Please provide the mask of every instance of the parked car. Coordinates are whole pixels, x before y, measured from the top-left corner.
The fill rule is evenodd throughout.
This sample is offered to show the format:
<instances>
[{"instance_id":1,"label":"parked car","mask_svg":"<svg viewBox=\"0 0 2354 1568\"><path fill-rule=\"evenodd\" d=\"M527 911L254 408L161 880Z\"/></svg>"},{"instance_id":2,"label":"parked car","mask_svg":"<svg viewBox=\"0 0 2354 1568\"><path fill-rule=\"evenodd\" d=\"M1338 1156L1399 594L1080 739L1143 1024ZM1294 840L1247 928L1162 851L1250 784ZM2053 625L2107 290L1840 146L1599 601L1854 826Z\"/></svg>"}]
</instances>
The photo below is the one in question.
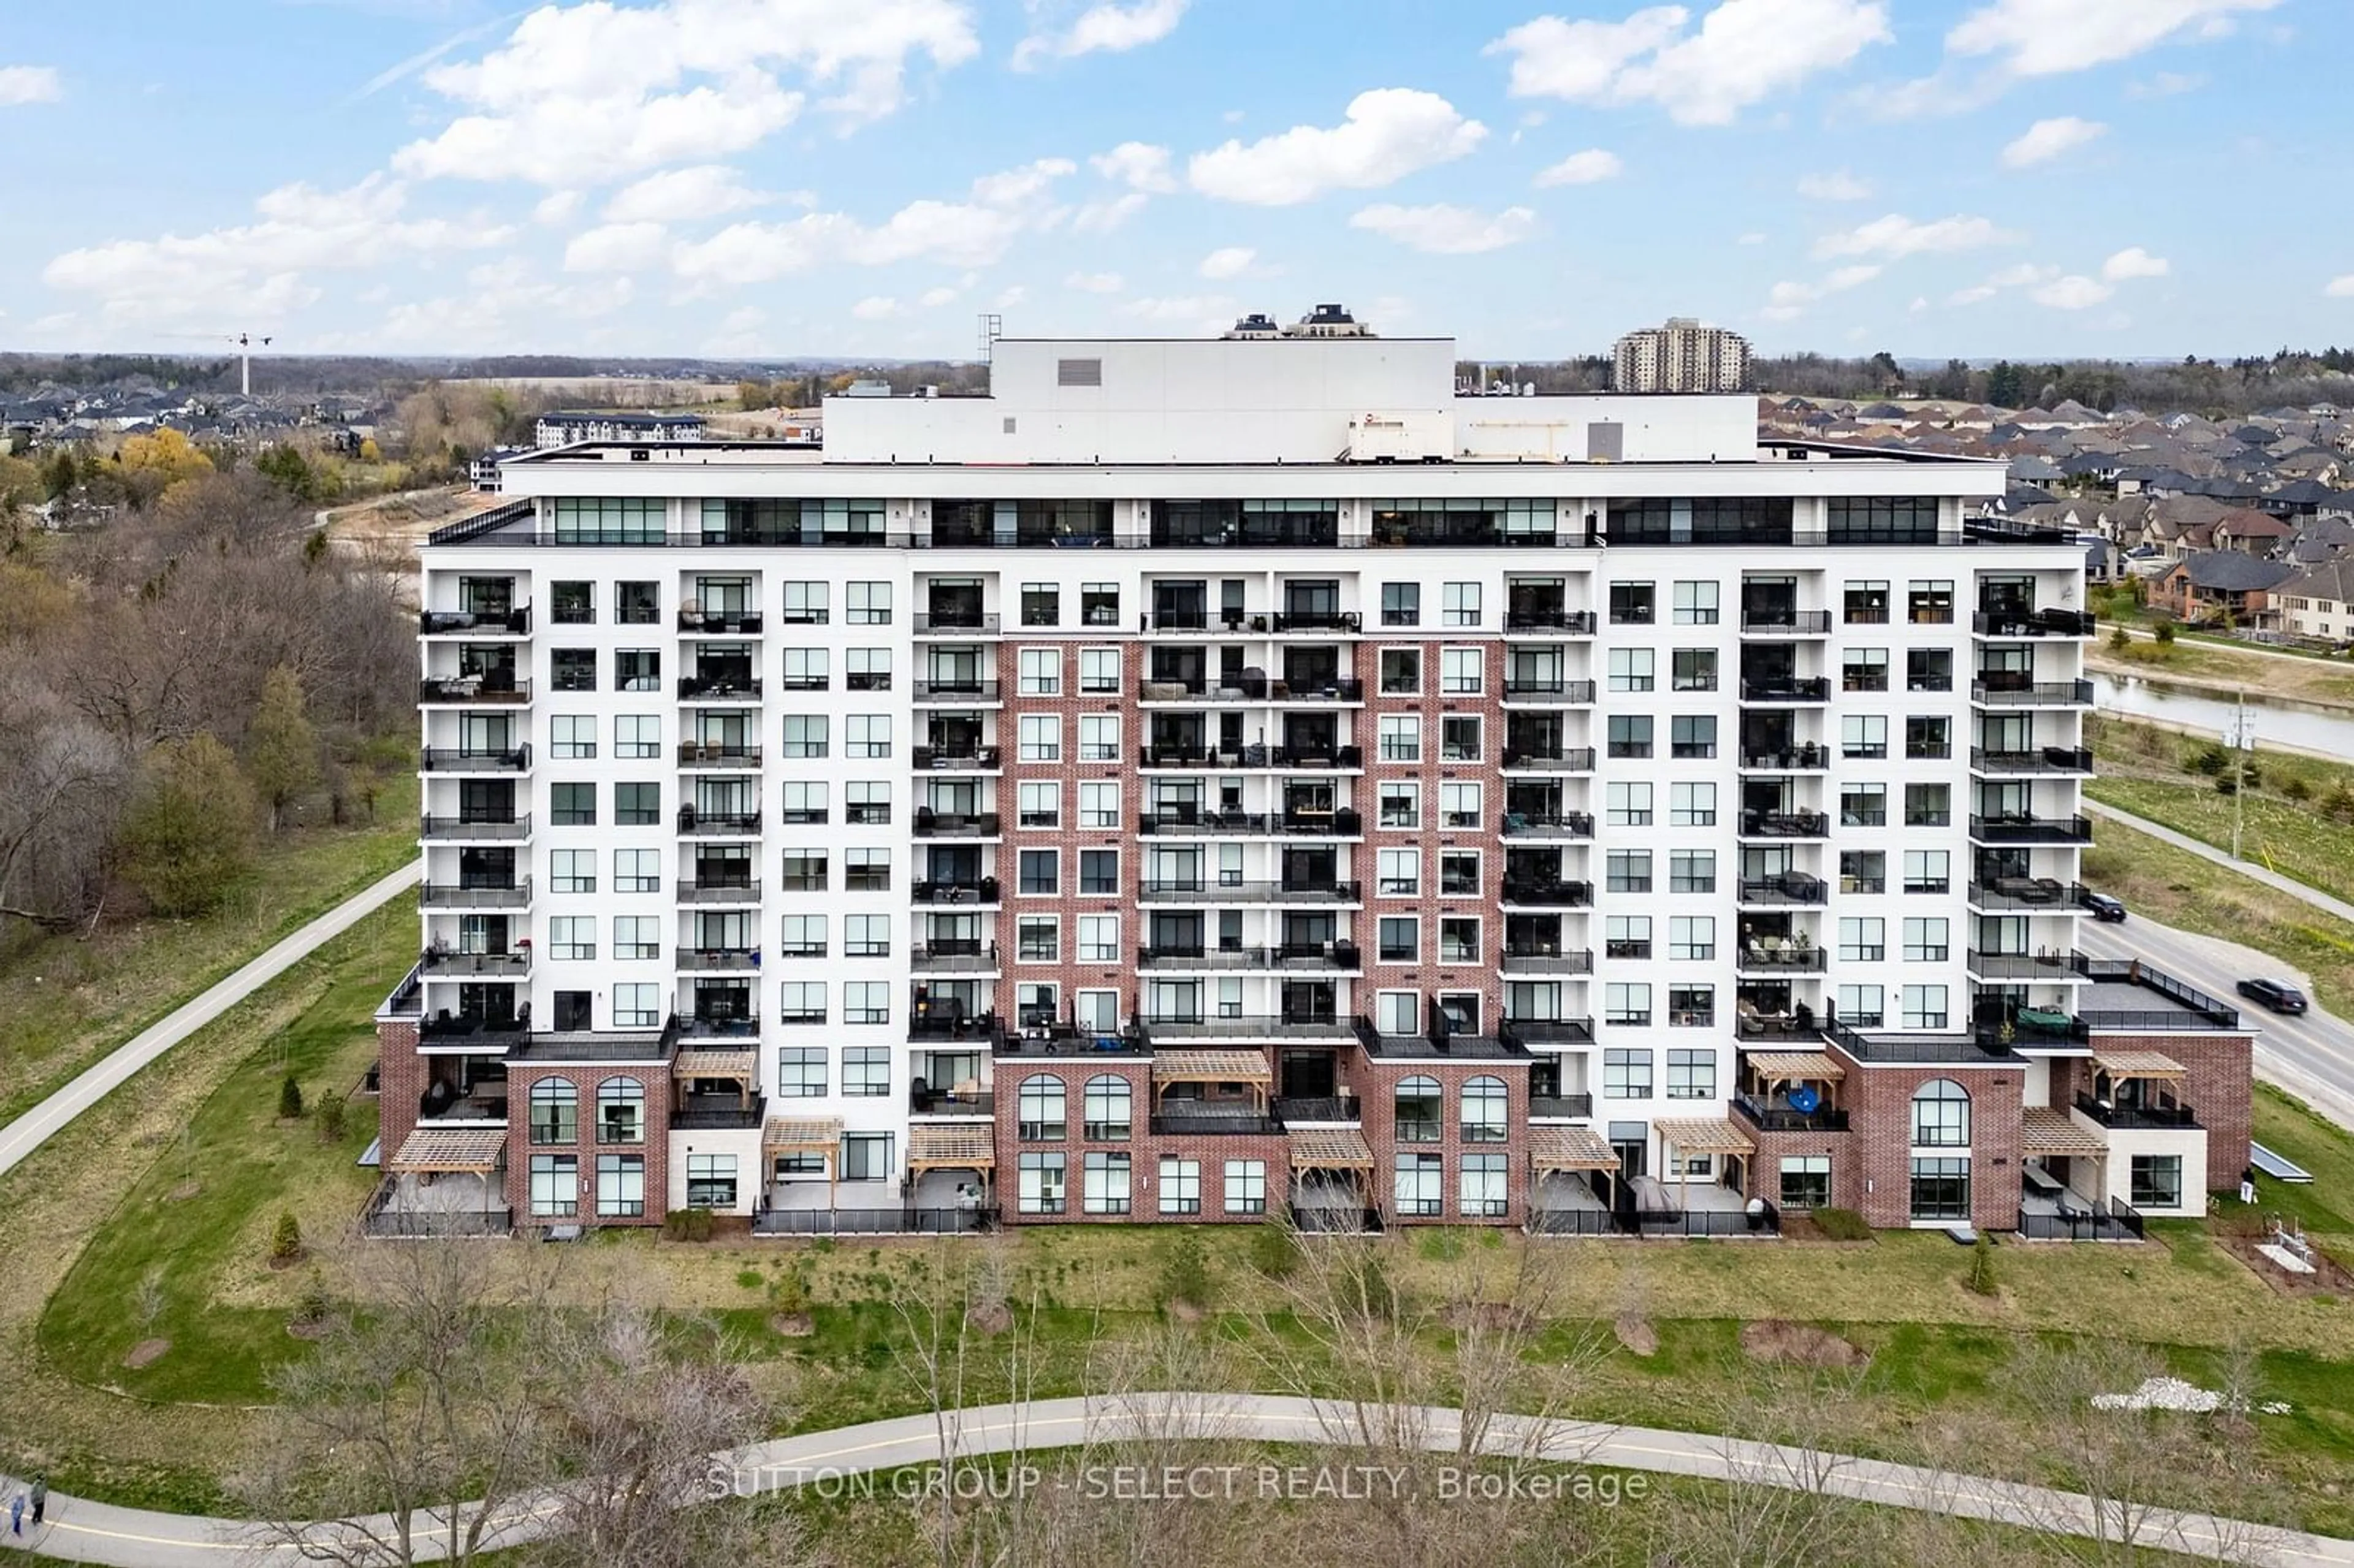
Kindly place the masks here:
<instances>
[{"instance_id":1,"label":"parked car","mask_svg":"<svg viewBox=\"0 0 2354 1568\"><path fill-rule=\"evenodd\" d=\"M2285 982L2270 979L2259 978L2240 980L2236 989L2242 997L2253 1001L2276 1012L2286 1014L2300 1014L2307 1011L2307 1001L2301 991Z\"/></svg>"},{"instance_id":2,"label":"parked car","mask_svg":"<svg viewBox=\"0 0 2354 1568\"><path fill-rule=\"evenodd\" d=\"M2083 895L2083 906L2100 923L2124 923L2127 918L2127 910L2123 902L2113 895L2089 891Z\"/></svg>"}]
</instances>

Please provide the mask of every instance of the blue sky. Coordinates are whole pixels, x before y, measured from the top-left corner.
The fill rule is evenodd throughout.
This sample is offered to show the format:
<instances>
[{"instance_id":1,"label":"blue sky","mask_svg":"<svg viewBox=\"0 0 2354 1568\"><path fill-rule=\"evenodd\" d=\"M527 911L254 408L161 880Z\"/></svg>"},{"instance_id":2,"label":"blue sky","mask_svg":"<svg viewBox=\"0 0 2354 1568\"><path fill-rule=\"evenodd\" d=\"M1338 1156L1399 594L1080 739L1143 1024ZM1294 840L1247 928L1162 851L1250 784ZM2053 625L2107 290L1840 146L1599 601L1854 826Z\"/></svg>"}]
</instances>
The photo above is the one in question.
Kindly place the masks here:
<instances>
[{"instance_id":1,"label":"blue sky","mask_svg":"<svg viewBox=\"0 0 2354 1568\"><path fill-rule=\"evenodd\" d=\"M1747 331L1760 347L1925 355L2228 355L2354 341L2354 225L2338 195L2343 70L2354 56L2354 6L2344 0L571 0L526 11L492 0L121 0L105 5L17 7L0 40L0 347L193 349L200 334L269 330L292 352L968 355L979 311L1001 310L1010 334L1192 334L1255 309L1288 318L1339 299L1389 334L1453 334L1473 355L1539 358L1600 350L1625 327L1690 313Z\"/></svg>"}]
</instances>

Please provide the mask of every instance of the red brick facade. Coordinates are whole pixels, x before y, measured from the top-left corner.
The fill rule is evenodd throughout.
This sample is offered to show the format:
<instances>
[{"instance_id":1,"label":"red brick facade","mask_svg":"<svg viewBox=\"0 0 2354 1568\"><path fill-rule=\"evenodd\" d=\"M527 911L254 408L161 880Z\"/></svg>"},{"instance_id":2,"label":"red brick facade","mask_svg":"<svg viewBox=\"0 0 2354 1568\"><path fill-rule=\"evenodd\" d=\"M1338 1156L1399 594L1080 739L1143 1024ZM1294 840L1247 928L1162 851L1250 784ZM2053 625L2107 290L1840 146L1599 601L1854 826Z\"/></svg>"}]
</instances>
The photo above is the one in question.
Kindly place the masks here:
<instances>
[{"instance_id":1,"label":"red brick facade","mask_svg":"<svg viewBox=\"0 0 2354 1568\"><path fill-rule=\"evenodd\" d=\"M667 1213L672 1080L667 1064L651 1062L572 1066L518 1065L509 1070L509 1150L504 1190L518 1224L576 1223L606 1225L660 1224ZM534 1218L530 1215L529 1163L532 1155L557 1156L570 1154L578 1160L578 1200L574 1216ZM617 1077L634 1078L644 1094L644 1142L634 1145L598 1141L598 1086ZM569 1144L532 1144L529 1104L534 1085L552 1079L570 1082L577 1090L576 1139ZM644 1213L637 1216L599 1214L597 1195L597 1161L599 1155L637 1156L643 1158Z\"/></svg>"},{"instance_id":2,"label":"red brick facade","mask_svg":"<svg viewBox=\"0 0 2354 1568\"><path fill-rule=\"evenodd\" d=\"M1922 1150L1924 1156L1969 1158L1970 1223L1982 1229L2014 1230L2019 1215L2023 1063L1997 1060L1985 1065L1914 1064L1866 1066L1840 1054L1846 1073L1840 1099L1850 1114L1847 1187L1841 1188L1840 1160L1834 1154L1834 1193L1852 1192L1856 1207L1874 1227L1901 1228L1912 1225L1913 1097L1925 1085L1941 1078L1959 1083L1970 1095L1968 1146Z\"/></svg>"},{"instance_id":3,"label":"red brick facade","mask_svg":"<svg viewBox=\"0 0 2354 1568\"><path fill-rule=\"evenodd\" d=\"M1525 1061L1459 1062L1371 1058L1360 1050L1350 1066L1350 1075L1361 1097L1363 1133L1373 1155L1372 1199L1388 1224L1476 1224L1518 1225L1525 1223L1530 1182L1527 1138L1528 1065ZM1463 1139L1462 1090L1469 1079L1489 1076L1502 1081L1506 1093L1506 1140L1467 1143ZM1418 1076L1435 1079L1441 1087L1438 1141L1401 1142L1397 1135L1396 1101L1398 1086L1405 1079ZM1434 1154L1441 1156L1440 1213L1417 1215L1399 1213L1395 1192L1396 1158L1401 1154ZM1501 1215L1469 1214L1464 1211L1461 1184L1465 1155L1502 1156L1506 1210Z\"/></svg>"},{"instance_id":4,"label":"red brick facade","mask_svg":"<svg viewBox=\"0 0 2354 1568\"><path fill-rule=\"evenodd\" d=\"M1288 1202L1287 1142L1279 1132L1161 1134L1151 1131L1152 1093L1150 1063L1138 1058L1001 1057L995 1062L998 1203L1006 1224L1151 1221L1255 1222ZM1129 1086L1129 1134L1123 1139L1090 1139L1087 1135L1085 1087L1092 1078L1116 1077ZM1022 1213L1020 1166L1022 1155L1060 1153L1065 1157L1065 1202L1060 1213ZM1060 1139L1023 1139L1020 1126L1021 1085L1039 1076L1053 1079L1064 1086L1064 1134ZM1089 1213L1085 1190L1086 1160L1090 1153L1129 1156L1129 1201L1126 1213ZM1164 1158L1198 1161L1200 1210L1184 1213L1162 1213L1161 1162ZM1259 1160L1265 1166L1265 1209L1230 1212L1224 1169L1229 1160Z\"/></svg>"}]
</instances>

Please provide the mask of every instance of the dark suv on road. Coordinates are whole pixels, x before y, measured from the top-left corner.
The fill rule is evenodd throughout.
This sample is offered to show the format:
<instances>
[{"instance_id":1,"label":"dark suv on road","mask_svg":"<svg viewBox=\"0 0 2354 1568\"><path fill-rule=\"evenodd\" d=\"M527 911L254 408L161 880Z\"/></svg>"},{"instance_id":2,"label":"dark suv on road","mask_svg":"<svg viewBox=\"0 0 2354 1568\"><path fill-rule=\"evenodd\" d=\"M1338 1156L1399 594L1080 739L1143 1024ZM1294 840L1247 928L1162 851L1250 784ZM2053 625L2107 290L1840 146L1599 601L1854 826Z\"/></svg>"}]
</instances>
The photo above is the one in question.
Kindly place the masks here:
<instances>
[{"instance_id":1,"label":"dark suv on road","mask_svg":"<svg viewBox=\"0 0 2354 1568\"><path fill-rule=\"evenodd\" d=\"M2126 907L2123 902L2112 895L2088 891L2082 895L2082 906L2097 922L2111 923L2124 923L2127 917Z\"/></svg>"},{"instance_id":2,"label":"dark suv on road","mask_svg":"<svg viewBox=\"0 0 2354 1568\"><path fill-rule=\"evenodd\" d=\"M2242 997L2253 1001L2276 1012L2287 1014L2302 1014L2307 1010L2307 1000L2299 990L2284 982L2269 979L2249 979L2239 981L2236 990Z\"/></svg>"}]
</instances>

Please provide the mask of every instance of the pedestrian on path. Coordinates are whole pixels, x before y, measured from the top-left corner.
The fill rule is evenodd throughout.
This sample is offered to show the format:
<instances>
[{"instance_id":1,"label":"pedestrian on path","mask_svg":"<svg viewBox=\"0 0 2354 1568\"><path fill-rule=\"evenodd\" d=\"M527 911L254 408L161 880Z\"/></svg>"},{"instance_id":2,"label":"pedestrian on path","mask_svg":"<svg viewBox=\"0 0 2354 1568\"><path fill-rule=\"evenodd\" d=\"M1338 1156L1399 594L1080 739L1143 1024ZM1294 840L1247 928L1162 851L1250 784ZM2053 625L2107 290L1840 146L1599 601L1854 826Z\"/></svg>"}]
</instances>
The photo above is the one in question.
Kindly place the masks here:
<instances>
[{"instance_id":1,"label":"pedestrian on path","mask_svg":"<svg viewBox=\"0 0 2354 1568\"><path fill-rule=\"evenodd\" d=\"M37 1477L30 1494L30 1507L31 1522L37 1529L43 1522L48 1489L44 1477Z\"/></svg>"},{"instance_id":2,"label":"pedestrian on path","mask_svg":"<svg viewBox=\"0 0 2354 1568\"><path fill-rule=\"evenodd\" d=\"M11 1526L12 1534L22 1537L23 1532L23 1521L27 1505L26 1495L19 1493L13 1498L10 1508Z\"/></svg>"}]
</instances>

